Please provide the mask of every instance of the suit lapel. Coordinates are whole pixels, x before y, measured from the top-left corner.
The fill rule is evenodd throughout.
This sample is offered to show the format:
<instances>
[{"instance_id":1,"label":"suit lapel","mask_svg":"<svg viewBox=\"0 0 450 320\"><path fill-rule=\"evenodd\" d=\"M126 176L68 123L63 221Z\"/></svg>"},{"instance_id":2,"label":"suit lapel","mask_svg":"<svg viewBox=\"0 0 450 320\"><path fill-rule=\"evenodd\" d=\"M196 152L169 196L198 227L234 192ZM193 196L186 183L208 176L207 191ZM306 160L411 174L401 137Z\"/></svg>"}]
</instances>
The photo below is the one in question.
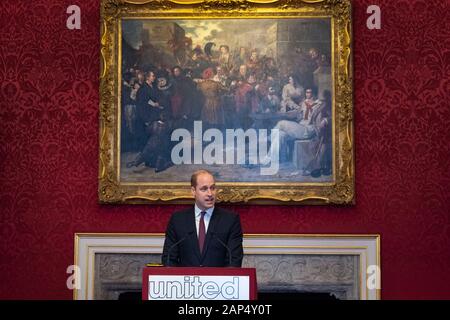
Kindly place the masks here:
<instances>
[{"instance_id":1,"label":"suit lapel","mask_svg":"<svg viewBox=\"0 0 450 320\"><path fill-rule=\"evenodd\" d=\"M209 247L209 245L211 241L212 235L215 231L216 228L219 223L220 217L220 212L218 209L214 208L208 227L208 229L206 235L204 249L202 253L201 258L202 262L205 257Z\"/></svg>"},{"instance_id":2,"label":"suit lapel","mask_svg":"<svg viewBox=\"0 0 450 320\"><path fill-rule=\"evenodd\" d=\"M201 257L196 229L195 216L195 209L193 208L187 216L188 216L187 227L188 225L188 230L191 230L195 233L188 239L191 243L192 248L194 248L194 252L199 262L201 258Z\"/></svg>"}]
</instances>

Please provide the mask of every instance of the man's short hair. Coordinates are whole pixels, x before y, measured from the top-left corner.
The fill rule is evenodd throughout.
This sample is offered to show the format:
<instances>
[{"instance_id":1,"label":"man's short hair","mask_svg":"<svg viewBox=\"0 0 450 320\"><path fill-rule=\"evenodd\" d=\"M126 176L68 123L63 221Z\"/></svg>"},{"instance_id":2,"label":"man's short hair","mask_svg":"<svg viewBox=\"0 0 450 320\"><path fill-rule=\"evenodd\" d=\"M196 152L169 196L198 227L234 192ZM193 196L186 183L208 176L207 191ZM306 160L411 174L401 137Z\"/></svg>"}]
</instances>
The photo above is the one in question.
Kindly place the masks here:
<instances>
[{"instance_id":1,"label":"man's short hair","mask_svg":"<svg viewBox=\"0 0 450 320\"><path fill-rule=\"evenodd\" d=\"M194 189L197 185L197 177L202 174L208 174L214 177L212 173L210 171L202 169L201 169L194 172L191 177L191 187L194 187Z\"/></svg>"}]
</instances>

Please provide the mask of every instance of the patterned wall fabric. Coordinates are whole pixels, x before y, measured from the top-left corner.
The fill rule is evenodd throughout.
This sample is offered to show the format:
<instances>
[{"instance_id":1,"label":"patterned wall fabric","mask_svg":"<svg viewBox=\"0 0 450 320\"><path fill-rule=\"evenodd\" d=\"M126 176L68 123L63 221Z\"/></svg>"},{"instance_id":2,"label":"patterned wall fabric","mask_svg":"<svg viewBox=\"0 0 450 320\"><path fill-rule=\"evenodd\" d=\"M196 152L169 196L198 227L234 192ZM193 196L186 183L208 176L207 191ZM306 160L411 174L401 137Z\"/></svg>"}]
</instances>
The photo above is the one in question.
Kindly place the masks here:
<instances>
[{"instance_id":1,"label":"patterned wall fabric","mask_svg":"<svg viewBox=\"0 0 450 320\"><path fill-rule=\"evenodd\" d=\"M354 15L355 145L356 149L356 205L351 207L304 206L230 206L240 214L245 233L379 233L382 237L382 297L387 299L398 298L450 298L450 121L450 0L354 0ZM66 267L73 263L73 238L75 232L163 232L171 212L183 206L124 205L120 206L99 205L97 201L99 80L99 0L78 1L82 14L82 28L79 32L66 29L66 9L74 1L28 0L1 0L0 8L0 298L44 298L71 299L72 293L66 287ZM366 29L366 7L376 3L382 8L382 30Z\"/></svg>"}]
</instances>

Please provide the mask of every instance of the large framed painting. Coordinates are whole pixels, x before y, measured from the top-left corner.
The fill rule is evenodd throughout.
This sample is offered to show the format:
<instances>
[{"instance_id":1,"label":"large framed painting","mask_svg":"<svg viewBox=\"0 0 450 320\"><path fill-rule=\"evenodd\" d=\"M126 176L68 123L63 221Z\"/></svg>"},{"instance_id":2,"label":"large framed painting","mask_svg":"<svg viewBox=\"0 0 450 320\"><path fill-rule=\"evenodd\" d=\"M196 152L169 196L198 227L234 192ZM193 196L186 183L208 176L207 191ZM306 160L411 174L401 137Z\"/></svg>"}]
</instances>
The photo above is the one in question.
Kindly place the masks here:
<instances>
[{"instance_id":1,"label":"large framed painting","mask_svg":"<svg viewBox=\"0 0 450 320\"><path fill-rule=\"evenodd\" d=\"M264 204L354 204L354 173L351 28L351 6L349 0L221 0L217 1L199 0L102 0L100 109L99 198L102 203L183 203L191 201L190 176L197 169L206 169L213 173L217 181L219 201Z\"/></svg>"}]
</instances>

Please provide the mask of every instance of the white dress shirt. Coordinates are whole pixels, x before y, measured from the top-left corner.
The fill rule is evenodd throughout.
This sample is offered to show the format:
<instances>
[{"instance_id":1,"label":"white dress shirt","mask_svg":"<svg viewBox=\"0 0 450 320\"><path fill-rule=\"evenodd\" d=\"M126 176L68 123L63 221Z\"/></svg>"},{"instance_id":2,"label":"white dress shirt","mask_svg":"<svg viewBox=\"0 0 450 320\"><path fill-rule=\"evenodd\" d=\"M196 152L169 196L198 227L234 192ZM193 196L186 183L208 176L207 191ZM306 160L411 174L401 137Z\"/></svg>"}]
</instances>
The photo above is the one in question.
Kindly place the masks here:
<instances>
[{"instance_id":1,"label":"white dress shirt","mask_svg":"<svg viewBox=\"0 0 450 320\"><path fill-rule=\"evenodd\" d=\"M206 213L204 216L205 231L205 235L207 232L210 219L211 219L214 208L215 207L213 207L206 210L205 209ZM201 210L196 204L195 207L195 222L196 224L197 238L199 234L199 227L201 216L201 212L204 210Z\"/></svg>"}]
</instances>

